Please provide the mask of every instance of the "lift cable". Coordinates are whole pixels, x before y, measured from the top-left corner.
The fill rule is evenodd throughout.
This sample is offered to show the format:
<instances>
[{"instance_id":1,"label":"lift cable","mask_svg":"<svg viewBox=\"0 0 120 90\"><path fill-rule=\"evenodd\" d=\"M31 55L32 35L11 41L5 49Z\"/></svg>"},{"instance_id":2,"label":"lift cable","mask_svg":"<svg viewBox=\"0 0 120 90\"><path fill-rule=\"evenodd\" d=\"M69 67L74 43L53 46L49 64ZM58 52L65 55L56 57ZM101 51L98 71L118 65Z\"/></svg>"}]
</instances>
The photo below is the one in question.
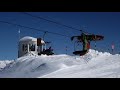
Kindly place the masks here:
<instances>
[{"instance_id":1,"label":"lift cable","mask_svg":"<svg viewBox=\"0 0 120 90\"><path fill-rule=\"evenodd\" d=\"M70 38L71 36L61 34L53 32L52 32L45 30L38 29L31 27L25 26L18 24L13 23L5 21L2 21L0 20L1 23L11 24L12 25L21 27L30 29L42 32L46 33L45 32L57 35L61 36L68 37Z\"/></svg>"},{"instance_id":2,"label":"lift cable","mask_svg":"<svg viewBox=\"0 0 120 90\"><path fill-rule=\"evenodd\" d=\"M83 30L78 29L74 27L63 24L63 23L51 20L38 16L34 15L31 14L26 12L22 12L22 14L28 15L32 17L40 19L53 23L66 27L77 31L83 32L88 34L92 34L94 33L90 33Z\"/></svg>"}]
</instances>

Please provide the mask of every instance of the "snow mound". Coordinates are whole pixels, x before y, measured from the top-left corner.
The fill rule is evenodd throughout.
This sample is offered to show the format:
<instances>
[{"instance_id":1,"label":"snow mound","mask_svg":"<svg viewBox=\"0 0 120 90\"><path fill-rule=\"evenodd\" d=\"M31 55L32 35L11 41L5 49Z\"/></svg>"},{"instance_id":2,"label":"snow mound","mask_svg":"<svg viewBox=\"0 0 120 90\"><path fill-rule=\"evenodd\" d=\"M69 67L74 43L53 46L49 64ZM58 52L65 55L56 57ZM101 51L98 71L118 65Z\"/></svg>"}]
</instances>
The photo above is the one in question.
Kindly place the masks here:
<instances>
[{"instance_id":1,"label":"snow mound","mask_svg":"<svg viewBox=\"0 0 120 90\"><path fill-rule=\"evenodd\" d=\"M11 60L3 60L5 61L0 61L0 69L1 71L4 67L8 66L6 65L12 62L12 61L13 60L9 61Z\"/></svg>"},{"instance_id":2,"label":"snow mound","mask_svg":"<svg viewBox=\"0 0 120 90\"><path fill-rule=\"evenodd\" d=\"M39 56L34 52L28 52L28 53L23 56Z\"/></svg>"},{"instance_id":3,"label":"snow mound","mask_svg":"<svg viewBox=\"0 0 120 90\"><path fill-rule=\"evenodd\" d=\"M109 53L105 52L99 52L91 49L88 51L90 52L85 55L80 57L81 56L77 56L71 55L73 56L63 54L59 55L54 55L50 56L44 55L38 56L33 54L31 55L30 53L20 58L19 58L13 62L6 65L0 72L0 77L2 78L6 77L13 78L34 78L40 77L38 78L85 78L90 77L94 78L99 77L115 77L115 78L120 76L120 56L119 54L113 55Z\"/></svg>"}]
</instances>

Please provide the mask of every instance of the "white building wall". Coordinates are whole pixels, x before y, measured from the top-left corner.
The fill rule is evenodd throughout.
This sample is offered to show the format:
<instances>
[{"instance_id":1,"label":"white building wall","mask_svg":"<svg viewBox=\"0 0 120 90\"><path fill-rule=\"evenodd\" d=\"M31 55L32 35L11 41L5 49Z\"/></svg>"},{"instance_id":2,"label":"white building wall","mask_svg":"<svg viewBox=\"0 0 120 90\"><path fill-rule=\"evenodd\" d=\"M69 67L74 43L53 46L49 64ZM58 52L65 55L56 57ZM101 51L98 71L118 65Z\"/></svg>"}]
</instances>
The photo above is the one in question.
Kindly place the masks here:
<instances>
[{"instance_id":1,"label":"white building wall","mask_svg":"<svg viewBox=\"0 0 120 90\"><path fill-rule=\"evenodd\" d=\"M20 39L19 44L18 57L24 56L25 54L30 53L34 53L38 55L38 52L39 54L42 50L43 52L43 46L45 43L42 39L41 44L40 46L37 46L37 38L32 38L34 37L25 36L27 37L22 37L24 38ZM30 45L35 45L35 51L30 51L30 47L29 49ZM26 50L25 52L25 48L23 51L23 45L27 45Z\"/></svg>"},{"instance_id":2,"label":"white building wall","mask_svg":"<svg viewBox=\"0 0 120 90\"><path fill-rule=\"evenodd\" d=\"M38 54L37 47L37 41L22 41L24 42L20 41L19 44L19 50L18 54L19 52L18 57L20 57L28 53L35 52L33 53ZM35 45L35 51L30 51L29 46L30 48L29 44L33 45L31 44ZM25 47L23 52L23 45L27 45L27 49L26 47L27 50L25 52Z\"/></svg>"}]
</instances>

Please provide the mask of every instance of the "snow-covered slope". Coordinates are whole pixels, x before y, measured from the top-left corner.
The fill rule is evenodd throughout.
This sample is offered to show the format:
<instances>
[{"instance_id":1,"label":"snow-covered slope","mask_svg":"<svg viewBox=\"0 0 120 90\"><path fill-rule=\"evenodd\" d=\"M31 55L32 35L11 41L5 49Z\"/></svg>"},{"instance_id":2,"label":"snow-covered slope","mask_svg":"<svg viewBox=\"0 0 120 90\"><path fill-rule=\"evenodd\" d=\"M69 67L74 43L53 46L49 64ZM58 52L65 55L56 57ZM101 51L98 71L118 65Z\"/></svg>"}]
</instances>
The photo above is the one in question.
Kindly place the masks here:
<instances>
[{"instance_id":1,"label":"snow-covered slope","mask_svg":"<svg viewBox=\"0 0 120 90\"><path fill-rule=\"evenodd\" d=\"M110 53L104 52L104 53L93 50L90 50L89 53L84 56L78 57L80 56L73 56L62 54L64 55L55 55L51 56L41 55L43 56L29 55L19 58L13 62L7 65L4 69L0 71L0 76L1 78L6 77L15 78L13 77L34 78L94 78L98 77L102 78L107 77L113 77L117 78L120 77L120 55L116 54L117 55L111 55Z\"/></svg>"}]
</instances>

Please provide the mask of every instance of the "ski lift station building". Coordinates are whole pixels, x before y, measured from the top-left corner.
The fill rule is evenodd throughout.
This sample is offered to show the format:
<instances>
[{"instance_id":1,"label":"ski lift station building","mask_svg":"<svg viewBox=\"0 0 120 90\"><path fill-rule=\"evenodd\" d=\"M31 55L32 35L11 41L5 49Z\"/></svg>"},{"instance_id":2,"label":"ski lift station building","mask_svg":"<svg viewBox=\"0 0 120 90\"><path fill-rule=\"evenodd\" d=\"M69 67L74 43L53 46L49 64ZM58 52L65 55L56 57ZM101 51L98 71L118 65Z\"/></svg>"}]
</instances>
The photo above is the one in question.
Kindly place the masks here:
<instances>
[{"instance_id":1,"label":"ski lift station building","mask_svg":"<svg viewBox=\"0 0 120 90\"><path fill-rule=\"evenodd\" d=\"M24 56L25 54L29 53L33 53L38 55L41 51L42 52L45 45L45 42L40 38L36 38L28 36L26 36L22 38L19 40L19 44L18 48L19 46L18 51L18 57Z\"/></svg>"}]
</instances>

